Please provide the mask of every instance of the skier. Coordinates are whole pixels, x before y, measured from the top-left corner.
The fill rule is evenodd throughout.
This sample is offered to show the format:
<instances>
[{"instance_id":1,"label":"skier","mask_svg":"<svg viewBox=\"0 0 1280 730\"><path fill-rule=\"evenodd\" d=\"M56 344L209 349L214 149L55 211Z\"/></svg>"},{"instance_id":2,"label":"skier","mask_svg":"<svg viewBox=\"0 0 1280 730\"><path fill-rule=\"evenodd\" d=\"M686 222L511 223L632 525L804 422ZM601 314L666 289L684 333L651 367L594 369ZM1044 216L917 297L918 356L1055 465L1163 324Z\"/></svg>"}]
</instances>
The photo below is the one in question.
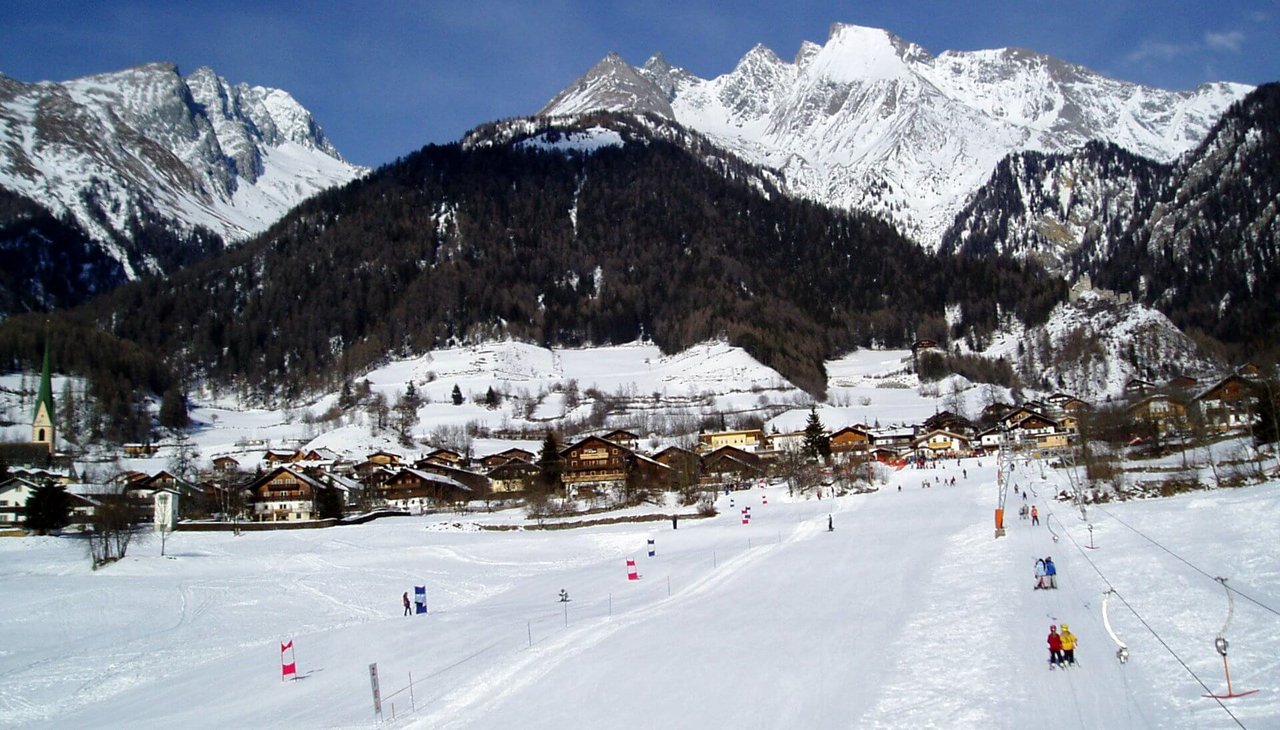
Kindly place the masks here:
<instances>
[{"instance_id":1,"label":"skier","mask_svg":"<svg viewBox=\"0 0 1280 730\"><path fill-rule=\"evenodd\" d=\"M1047 587L1050 589L1057 589L1056 580L1056 568L1050 556L1044 559L1044 570L1048 583ZM1066 629L1065 624L1063 628L1065 634Z\"/></svg>"},{"instance_id":2,"label":"skier","mask_svg":"<svg viewBox=\"0 0 1280 730\"><path fill-rule=\"evenodd\" d=\"M411 604L409 596L407 591L402 595L403 611L404 609L403 615L407 616L411 615L411 610L410 608Z\"/></svg>"},{"instance_id":3,"label":"skier","mask_svg":"<svg viewBox=\"0 0 1280 730\"><path fill-rule=\"evenodd\" d=\"M1031 507L1030 513L1032 522L1032 526L1038 526L1039 522L1037 507L1033 504Z\"/></svg>"},{"instance_id":4,"label":"skier","mask_svg":"<svg viewBox=\"0 0 1280 730\"><path fill-rule=\"evenodd\" d=\"M1075 666L1074 650L1078 642L1076 636L1069 631L1069 626L1064 622L1060 636L1060 642L1062 650L1061 664L1065 667L1067 665Z\"/></svg>"},{"instance_id":5,"label":"skier","mask_svg":"<svg viewBox=\"0 0 1280 730\"><path fill-rule=\"evenodd\" d=\"M1047 639L1050 655L1050 670L1055 669L1061 661L1062 641L1057 631L1056 625L1051 625L1049 634Z\"/></svg>"},{"instance_id":6,"label":"skier","mask_svg":"<svg viewBox=\"0 0 1280 730\"><path fill-rule=\"evenodd\" d=\"M1044 559L1037 559L1035 565L1035 576L1037 581L1035 587L1036 590L1045 589L1045 579L1046 571Z\"/></svg>"},{"instance_id":7,"label":"skier","mask_svg":"<svg viewBox=\"0 0 1280 730\"><path fill-rule=\"evenodd\" d=\"M828 531L834 531L832 515L829 514L828 519Z\"/></svg>"}]
</instances>

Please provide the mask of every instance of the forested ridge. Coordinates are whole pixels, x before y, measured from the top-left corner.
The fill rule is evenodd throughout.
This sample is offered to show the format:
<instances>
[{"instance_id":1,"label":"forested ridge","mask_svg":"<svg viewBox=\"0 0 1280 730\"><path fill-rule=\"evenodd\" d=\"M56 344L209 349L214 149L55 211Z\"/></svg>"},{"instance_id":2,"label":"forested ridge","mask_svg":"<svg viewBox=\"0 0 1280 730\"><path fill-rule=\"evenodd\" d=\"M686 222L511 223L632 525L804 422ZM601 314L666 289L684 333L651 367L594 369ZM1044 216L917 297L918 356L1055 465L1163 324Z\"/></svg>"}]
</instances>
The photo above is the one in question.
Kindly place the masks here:
<instances>
[{"instance_id":1,"label":"forested ridge","mask_svg":"<svg viewBox=\"0 0 1280 730\"><path fill-rule=\"evenodd\" d=\"M1038 322L1063 295L1063 285L1032 264L930 255L879 220L787 198L770 187L767 175L729 157L716 162L621 118L597 116L579 126L613 124L627 142L586 153L521 146L519 136L490 144L428 146L358 181L311 198L254 241L171 275L132 283L58 319L57 327L101 330L163 360L175 378L240 388L250 398L279 402L338 385L387 357L501 336L554 345L618 344L647 336L668 353L711 338L726 338L815 395L825 391L824 359L863 345L904 346L917 337L986 336L997 324L998 311ZM942 313L948 304L961 305L961 322L950 332ZM12 346L5 332L21 322L0 327L0 348ZM10 361L31 356L0 349Z\"/></svg>"}]
</instances>

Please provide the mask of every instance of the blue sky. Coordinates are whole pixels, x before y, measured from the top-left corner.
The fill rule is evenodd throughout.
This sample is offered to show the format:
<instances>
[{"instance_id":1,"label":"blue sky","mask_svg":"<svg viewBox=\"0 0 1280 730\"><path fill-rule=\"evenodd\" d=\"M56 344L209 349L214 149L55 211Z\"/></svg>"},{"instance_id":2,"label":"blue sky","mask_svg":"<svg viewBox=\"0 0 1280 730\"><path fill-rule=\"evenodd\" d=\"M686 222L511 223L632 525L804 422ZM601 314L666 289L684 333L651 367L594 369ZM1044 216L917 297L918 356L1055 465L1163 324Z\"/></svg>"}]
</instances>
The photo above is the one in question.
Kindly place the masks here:
<instances>
[{"instance_id":1,"label":"blue sky","mask_svg":"<svg viewBox=\"0 0 1280 730\"><path fill-rule=\"evenodd\" d=\"M1280 0L1171 2L1001 0L993 2L824 2L800 0L743 7L718 0L521 3L501 0L232 2L6 0L0 7L0 72L23 81L61 80L153 61L175 61L184 74L206 64L230 81L285 88L310 109L343 154L359 164L379 165L431 142L451 142L473 126L496 119L530 114L611 50L637 66L656 51L705 79L727 72L757 42L791 60L803 40L824 42L833 21L885 28L934 52L1016 46L1047 53L1118 78L1180 91L1215 79L1257 84L1280 79Z\"/></svg>"}]
</instances>

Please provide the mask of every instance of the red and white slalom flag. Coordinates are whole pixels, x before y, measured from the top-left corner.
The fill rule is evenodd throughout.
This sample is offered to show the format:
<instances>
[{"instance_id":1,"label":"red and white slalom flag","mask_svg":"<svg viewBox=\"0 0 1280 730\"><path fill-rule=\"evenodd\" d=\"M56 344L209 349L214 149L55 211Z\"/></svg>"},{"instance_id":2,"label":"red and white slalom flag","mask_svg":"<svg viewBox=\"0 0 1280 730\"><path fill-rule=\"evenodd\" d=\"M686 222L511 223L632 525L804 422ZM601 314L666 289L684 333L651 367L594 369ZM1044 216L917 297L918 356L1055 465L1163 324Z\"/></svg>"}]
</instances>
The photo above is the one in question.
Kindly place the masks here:
<instances>
[{"instance_id":1,"label":"red and white slalom flag","mask_svg":"<svg viewBox=\"0 0 1280 730\"><path fill-rule=\"evenodd\" d=\"M637 581L639 578L636 566L636 561L633 559L627 559L626 563L628 574L628 581Z\"/></svg>"},{"instance_id":2,"label":"red and white slalom flag","mask_svg":"<svg viewBox=\"0 0 1280 730\"><path fill-rule=\"evenodd\" d=\"M295 680L297 675L296 662L296 657L293 645L293 640L280 643L281 659L282 681L291 677ZM288 655L288 661L286 661L286 651Z\"/></svg>"},{"instance_id":3,"label":"red and white slalom flag","mask_svg":"<svg viewBox=\"0 0 1280 730\"><path fill-rule=\"evenodd\" d=\"M748 525L750 520L750 513L749 508L744 508L742 511L742 525Z\"/></svg>"}]
</instances>

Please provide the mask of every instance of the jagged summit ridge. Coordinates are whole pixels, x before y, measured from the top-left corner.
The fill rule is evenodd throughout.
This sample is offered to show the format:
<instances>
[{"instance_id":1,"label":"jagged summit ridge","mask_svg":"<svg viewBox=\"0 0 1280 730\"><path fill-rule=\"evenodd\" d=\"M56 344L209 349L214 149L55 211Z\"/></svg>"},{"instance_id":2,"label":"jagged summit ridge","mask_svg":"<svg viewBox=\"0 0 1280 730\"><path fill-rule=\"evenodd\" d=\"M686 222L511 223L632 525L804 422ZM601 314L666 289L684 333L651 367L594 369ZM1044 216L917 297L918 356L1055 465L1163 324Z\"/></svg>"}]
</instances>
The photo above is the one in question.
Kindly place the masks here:
<instances>
[{"instance_id":1,"label":"jagged summit ridge","mask_svg":"<svg viewBox=\"0 0 1280 730\"><path fill-rule=\"evenodd\" d=\"M102 242L132 275L159 268L136 253L126 254L133 220L160 220L177 230L205 227L229 241L243 239L266 228L293 205L320 190L349 181L364 171L342 159L309 112L285 91L243 84L232 85L209 68L201 68L184 78L173 63L152 63L63 82L24 83L5 76L0 82L0 186L44 204L56 215L70 214L94 239Z\"/></svg>"},{"instance_id":2,"label":"jagged summit ridge","mask_svg":"<svg viewBox=\"0 0 1280 730\"><path fill-rule=\"evenodd\" d=\"M540 111L539 115L562 115L577 114L593 111L627 111L639 113L651 113L670 118L674 117L673 111L661 87L640 71L631 66L615 53L610 53L573 84L555 97Z\"/></svg>"},{"instance_id":3,"label":"jagged summit ridge","mask_svg":"<svg viewBox=\"0 0 1280 730\"><path fill-rule=\"evenodd\" d=\"M1197 145L1228 105L1244 96L1252 87L1227 83L1206 84L1192 91L1171 92L1108 78L1081 66L1021 48L932 53L885 30L835 23L825 44L804 43L791 63L758 44L728 74L705 80L656 56L640 68L628 67L615 55L603 61L546 105L539 114L577 114L596 109L666 114L751 161L781 170L792 193L837 206L869 210L893 221L928 248L935 248L969 196L987 180L999 160L1017 151L1063 152L1095 140L1108 141L1153 160L1170 161Z\"/></svg>"}]
</instances>

